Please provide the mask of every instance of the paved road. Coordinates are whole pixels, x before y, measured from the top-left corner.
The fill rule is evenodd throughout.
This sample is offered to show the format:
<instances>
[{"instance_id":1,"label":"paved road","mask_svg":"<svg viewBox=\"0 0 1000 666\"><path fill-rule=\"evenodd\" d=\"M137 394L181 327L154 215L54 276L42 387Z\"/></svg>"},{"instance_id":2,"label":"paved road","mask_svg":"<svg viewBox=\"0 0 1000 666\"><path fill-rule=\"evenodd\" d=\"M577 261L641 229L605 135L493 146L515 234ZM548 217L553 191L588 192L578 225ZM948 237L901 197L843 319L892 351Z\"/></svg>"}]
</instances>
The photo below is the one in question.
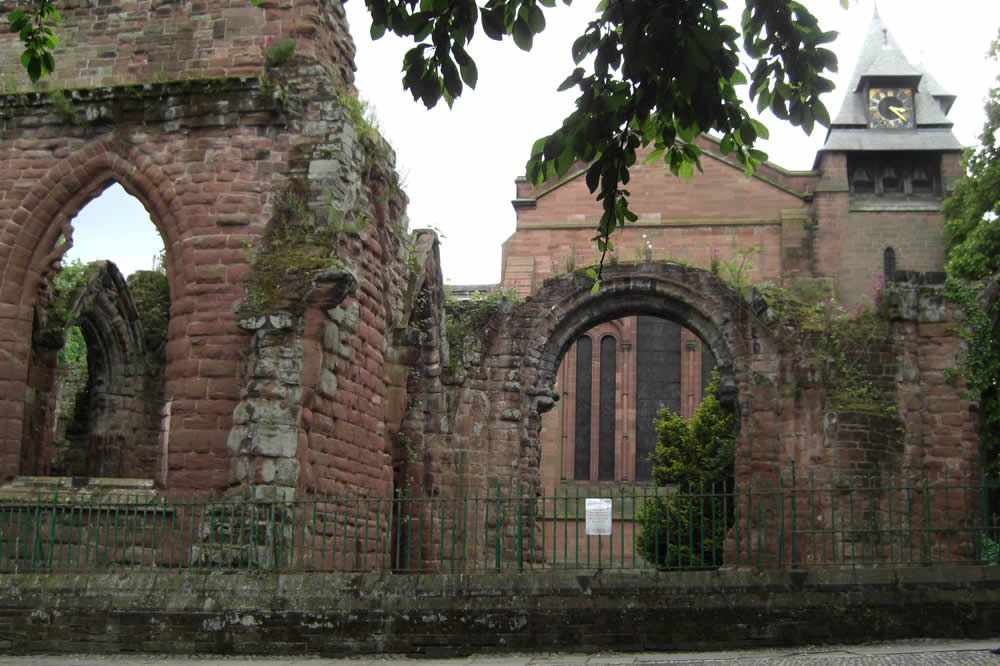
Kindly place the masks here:
<instances>
[{"instance_id":1,"label":"paved road","mask_svg":"<svg viewBox=\"0 0 1000 666\"><path fill-rule=\"evenodd\" d=\"M345 659L326 659L315 657L221 657L215 656L179 657L158 655L108 656L80 655L38 656L0 656L0 666L87 666L91 664L111 664L117 666L205 666L210 663L225 666L427 666L440 664L446 666L555 666L640 664L644 666L773 666L922 666L1000 664L1000 655L991 653L991 649L1000 648L1000 637L992 640L980 641L917 640L854 646L837 646L688 653L590 654L483 655L457 659L417 659L393 656L362 657Z\"/></svg>"}]
</instances>

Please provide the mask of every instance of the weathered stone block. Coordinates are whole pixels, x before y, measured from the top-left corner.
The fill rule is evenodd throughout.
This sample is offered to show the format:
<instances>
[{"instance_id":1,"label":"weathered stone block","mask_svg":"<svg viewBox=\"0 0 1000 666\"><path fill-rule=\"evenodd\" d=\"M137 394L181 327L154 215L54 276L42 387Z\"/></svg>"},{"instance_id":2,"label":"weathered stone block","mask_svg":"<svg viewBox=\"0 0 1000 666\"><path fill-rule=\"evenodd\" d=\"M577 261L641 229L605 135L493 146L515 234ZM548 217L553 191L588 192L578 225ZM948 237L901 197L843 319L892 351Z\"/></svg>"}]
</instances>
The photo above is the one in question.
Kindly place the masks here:
<instances>
[{"instance_id":1,"label":"weathered stone block","mask_svg":"<svg viewBox=\"0 0 1000 666\"><path fill-rule=\"evenodd\" d=\"M283 457L294 458L296 454L298 438L298 428L292 426L276 425L258 425L250 432L249 453L269 457Z\"/></svg>"}]
</instances>

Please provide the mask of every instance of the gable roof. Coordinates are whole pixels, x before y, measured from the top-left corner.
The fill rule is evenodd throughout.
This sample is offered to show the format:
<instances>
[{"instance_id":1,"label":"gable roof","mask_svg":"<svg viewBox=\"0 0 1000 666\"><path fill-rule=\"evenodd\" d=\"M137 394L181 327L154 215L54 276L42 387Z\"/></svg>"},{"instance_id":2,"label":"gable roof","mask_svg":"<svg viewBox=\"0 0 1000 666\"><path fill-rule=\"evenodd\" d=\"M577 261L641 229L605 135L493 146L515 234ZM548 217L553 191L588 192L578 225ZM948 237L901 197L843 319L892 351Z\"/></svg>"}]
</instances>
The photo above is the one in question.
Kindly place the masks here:
<instances>
[{"instance_id":1,"label":"gable roof","mask_svg":"<svg viewBox=\"0 0 1000 666\"><path fill-rule=\"evenodd\" d=\"M744 175L744 167L733 159L722 154L719 150L720 139L708 134L701 134L695 141L702 150L701 156L703 164L710 161L737 172L741 181L747 180L764 185L782 196L789 195L803 201L811 199L814 180L818 175L815 171L797 171L787 170L769 161L765 161L748 180ZM518 197L511 202L515 210L534 209L541 200L575 181L584 180L588 165L579 164L562 178L547 182L536 188L529 185L524 177L518 177ZM634 168L656 168L666 171L672 182L680 179L674 176L669 176L669 169L662 160L646 165L640 157ZM704 184L702 180L696 182L692 179L695 186Z\"/></svg>"}]
</instances>

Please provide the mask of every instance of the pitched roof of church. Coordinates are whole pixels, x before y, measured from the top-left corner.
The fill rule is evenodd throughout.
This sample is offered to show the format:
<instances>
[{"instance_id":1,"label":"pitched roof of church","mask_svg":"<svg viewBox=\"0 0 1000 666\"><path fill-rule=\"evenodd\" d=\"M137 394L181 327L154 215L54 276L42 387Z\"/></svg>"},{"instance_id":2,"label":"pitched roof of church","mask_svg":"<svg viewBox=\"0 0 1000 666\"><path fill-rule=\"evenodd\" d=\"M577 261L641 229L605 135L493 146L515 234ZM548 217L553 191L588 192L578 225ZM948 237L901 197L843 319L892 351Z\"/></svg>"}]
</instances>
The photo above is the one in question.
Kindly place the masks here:
<instances>
[{"instance_id":1,"label":"pitched roof of church","mask_svg":"<svg viewBox=\"0 0 1000 666\"><path fill-rule=\"evenodd\" d=\"M885 25L876 8L853 73L847 94L839 111L832 121L825 144L821 150L862 150L866 151L899 150L960 150L962 146L951 130L953 123L947 116L955 97L946 92L935 79L909 61ZM910 79L914 84L915 127L910 129L872 129L868 127L868 108L865 82L869 79Z\"/></svg>"}]
</instances>

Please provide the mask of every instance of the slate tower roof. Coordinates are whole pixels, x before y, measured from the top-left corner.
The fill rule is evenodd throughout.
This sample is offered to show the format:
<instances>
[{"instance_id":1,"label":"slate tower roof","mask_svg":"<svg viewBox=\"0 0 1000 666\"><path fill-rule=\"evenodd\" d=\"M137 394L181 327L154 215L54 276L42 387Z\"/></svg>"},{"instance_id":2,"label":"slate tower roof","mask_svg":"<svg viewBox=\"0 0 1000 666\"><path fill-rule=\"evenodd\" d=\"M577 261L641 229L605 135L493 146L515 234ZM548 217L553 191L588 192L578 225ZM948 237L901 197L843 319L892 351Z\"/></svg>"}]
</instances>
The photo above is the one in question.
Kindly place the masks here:
<instances>
[{"instance_id":1,"label":"slate tower roof","mask_svg":"<svg viewBox=\"0 0 1000 666\"><path fill-rule=\"evenodd\" d=\"M909 61L885 25L876 8L851 79L849 90L839 111L833 119L822 151L960 150L962 146L952 132L953 122L946 117L956 97L946 92L927 72ZM887 129L869 127L868 92L870 87L883 85L904 86L914 90L914 127Z\"/></svg>"}]
</instances>

